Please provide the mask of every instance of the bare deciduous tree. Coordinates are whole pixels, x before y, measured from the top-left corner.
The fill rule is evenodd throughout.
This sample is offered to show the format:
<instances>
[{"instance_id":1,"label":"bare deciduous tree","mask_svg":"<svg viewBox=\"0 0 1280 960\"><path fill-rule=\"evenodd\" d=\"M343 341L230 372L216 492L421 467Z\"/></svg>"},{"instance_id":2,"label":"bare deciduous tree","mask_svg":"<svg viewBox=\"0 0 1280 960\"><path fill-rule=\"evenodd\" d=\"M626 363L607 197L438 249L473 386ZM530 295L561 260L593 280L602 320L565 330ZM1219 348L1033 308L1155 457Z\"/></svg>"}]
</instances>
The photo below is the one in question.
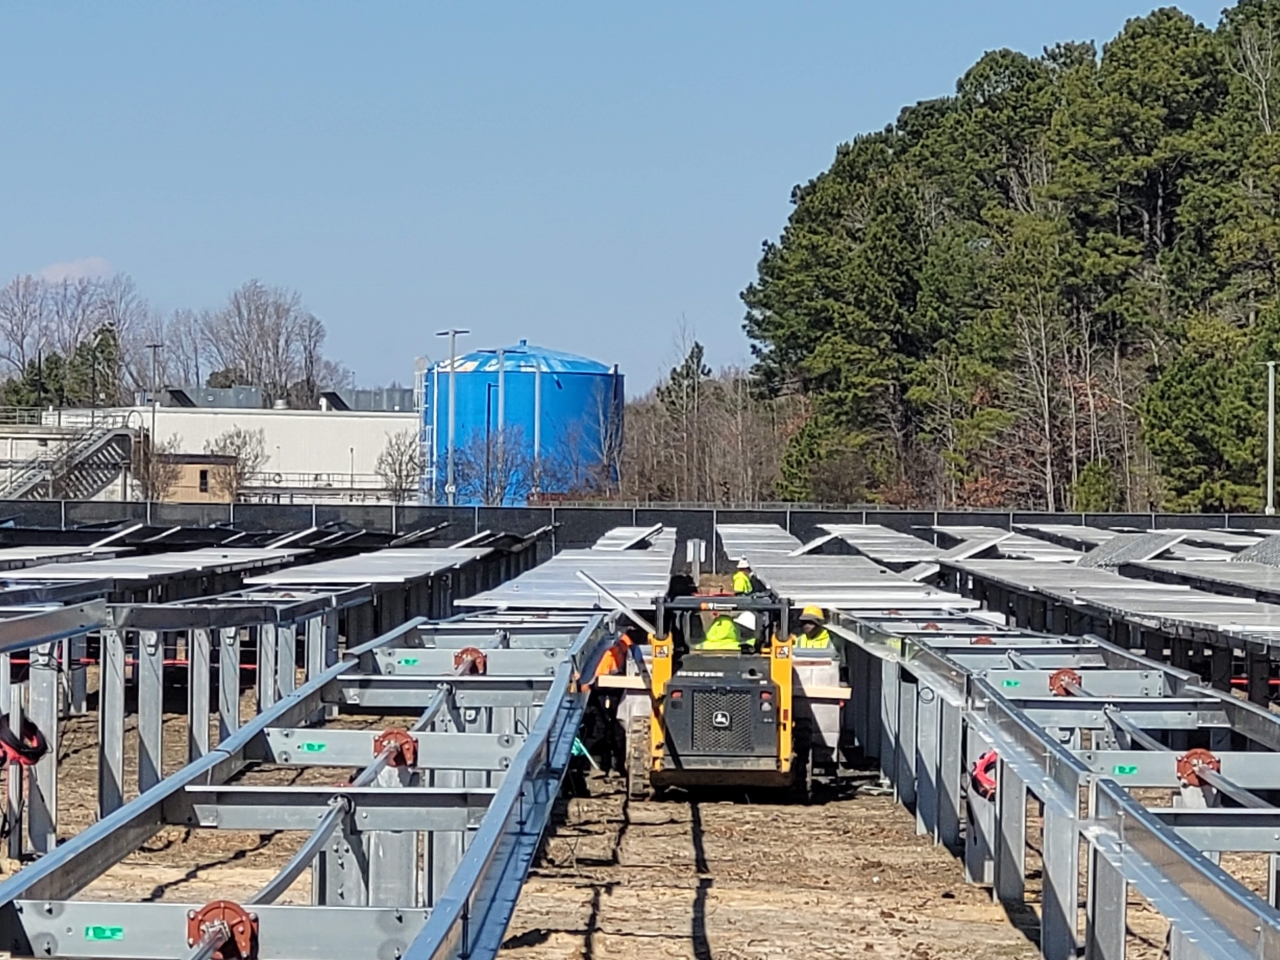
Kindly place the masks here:
<instances>
[{"instance_id":1,"label":"bare deciduous tree","mask_svg":"<svg viewBox=\"0 0 1280 960\"><path fill-rule=\"evenodd\" d=\"M148 433L143 432L135 440L132 451L131 464L132 475L139 499L156 502L166 500L173 491L181 476L181 466L173 457L181 451L181 439L175 434L167 439L153 444Z\"/></svg>"},{"instance_id":2,"label":"bare deciduous tree","mask_svg":"<svg viewBox=\"0 0 1280 960\"><path fill-rule=\"evenodd\" d=\"M475 500L486 505L499 506L523 501L533 487L535 469L529 455L529 447L519 426L510 425L501 430L473 430L455 450L455 481L459 498L463 500ZM443 464L439 475L444 476Z\"/></svg>"},{"instance_id":3,"label":"bare deciduous tree","mask_svg":"<svg viewBox=\"0 0 1280 960\"><path fill-rule=\"evenodd\" d=\"M1234 45L1229 52L1228 61L1233 71L1243 79L1254 95L1259 122L1264 133L1270 135L1273 131L1271 100L1275 93L1277 58L1277 31L1274 23L1268 19L1262 22L1245 24L1239 31Z\"/></svg>"},{"instance_id":4,"label":"bare deciduous tree","mask_svg":"<svg viewBox=\"0 0 1280 960\"><path fill-rule=\"evenodd\" d=\"M324 360L321 352L325 336L324 325L303 306L300 295L293 291L267 287L254 279L234 291L223 309L207 317L201 327L200 344L208 356L208 367L232 372L241 382L260 387L268 404L284 399L296 406L312 406L318 399L320 390L343 385L334 381L343 378L340 366Z\"/></svg>"},{"instance_id":5,"label":"bare deciduous tree","mask_svg":"<svg viewBox=\"0 0 1280 960\"><path fill-rule=\"evenodd\" d=\"M747 371L730 367L714 375L700 377L697 386L683 382L673 394L669 380L626 405L626 427L619 455L620 495L627 500L738 503L762 502L773 498L787 441L809 417L809 405L803 397L792 396L769 400L756 395ZM696 393L696 409L690 398Z\"/></svg>"},{"instance_id":6,"label":"bare deciduous tree","mask_svg":"<svg viewBox=\"0 0 1280 960\"><path fill-rule=\"evenodd\" d=\"M239 499L252 476L260 472L267 460L264 431L233 427L205 444L205 453L232 458L231 463L212 467L210 476L211 488L235 502Z\"/></svg>"},{"instance_id":7,"label":"bare deciduous tree","mask_svg":"<svg viewBox=\"0 0 1280 960\"><path fill-rule=\"evenodd\" d=\"M421 445L416 431L404 430L387 436L387 440L375 463L375 471L382 480L393 502L401 504L417 493L424 468Z\"/></svg>"},{"instance_id":8,"label":"bare deciduous tree","mask_svg":"<svg viewBox=\"0 0 1280 960\"><path fill-rule=\"evenodd\" d=\"M19 276L0 290L0 363L10 375L21 377L40 356L71 358L79 346L109 326L119 342L120 359L110 383L100 384L101 402L128 404L136 391L164 385L204 385L214 373L219 381L260 387L267 403L286 398L293 406L314 407L321 391L353 386L351 371L323 355L326 327L303 306L299 294L250 281L231 294L225 307L217 311L176 310L166 315L152 309L140 296L132 280L123 274L107 278L79 278L54 281L32 276ZM154 357L149 344L161 345Z\"/></svg>"},{"instance_id":9,"label":"bare deciduous tree","mask_svg":"<svg viewBox=\"0 0 1280 960\"><path fill-rule=\"evenodd\" d=\"M0 293L0 356L11 368L11 372L20 373L34 357L41 330L46 318L47 284L31 276L23 276L14 279Z\"/></svg>"}]
</instances>

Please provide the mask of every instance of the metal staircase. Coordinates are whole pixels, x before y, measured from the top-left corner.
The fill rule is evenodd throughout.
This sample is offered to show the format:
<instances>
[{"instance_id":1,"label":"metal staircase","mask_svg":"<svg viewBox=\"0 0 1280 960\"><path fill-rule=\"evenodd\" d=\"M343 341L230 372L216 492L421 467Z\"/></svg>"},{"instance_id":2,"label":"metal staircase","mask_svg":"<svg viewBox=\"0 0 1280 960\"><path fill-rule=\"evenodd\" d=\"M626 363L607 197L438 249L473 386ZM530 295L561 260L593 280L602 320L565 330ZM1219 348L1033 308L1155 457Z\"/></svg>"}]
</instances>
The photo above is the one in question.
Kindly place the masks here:
<instances>
[{"instance_id":1,"label":"metal staircase","mask_svg":"<svg viewBox=\"0 0 1280 960\"><path fill-rule=\"evenodd\" d=\"M0 500L39 500L60 499L89 500L120 476L129 463L134 431L117 423L103 423L27 461L0 491Z\"/></svg>"}]
</instances>

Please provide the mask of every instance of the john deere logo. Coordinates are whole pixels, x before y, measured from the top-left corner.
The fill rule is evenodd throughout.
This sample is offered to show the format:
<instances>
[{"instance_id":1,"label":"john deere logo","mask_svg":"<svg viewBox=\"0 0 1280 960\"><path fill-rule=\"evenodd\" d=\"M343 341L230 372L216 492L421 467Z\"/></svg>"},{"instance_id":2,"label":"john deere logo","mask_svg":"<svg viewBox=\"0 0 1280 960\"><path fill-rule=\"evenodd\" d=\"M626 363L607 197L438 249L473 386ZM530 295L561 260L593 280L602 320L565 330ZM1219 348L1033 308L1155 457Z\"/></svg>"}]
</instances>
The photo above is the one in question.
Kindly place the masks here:
<instances>
[{"instance_id":1,"label":"john deere logo","mask_svg":"<svg viewBox=\"0 0 1280 960\"><path fill-rule=\"evenodd\" d=\"M730 714L726 711L717 711L713 713L711 722L713 727L723 729L729 728L731 723Z\"/></svg>"}]
</instances>

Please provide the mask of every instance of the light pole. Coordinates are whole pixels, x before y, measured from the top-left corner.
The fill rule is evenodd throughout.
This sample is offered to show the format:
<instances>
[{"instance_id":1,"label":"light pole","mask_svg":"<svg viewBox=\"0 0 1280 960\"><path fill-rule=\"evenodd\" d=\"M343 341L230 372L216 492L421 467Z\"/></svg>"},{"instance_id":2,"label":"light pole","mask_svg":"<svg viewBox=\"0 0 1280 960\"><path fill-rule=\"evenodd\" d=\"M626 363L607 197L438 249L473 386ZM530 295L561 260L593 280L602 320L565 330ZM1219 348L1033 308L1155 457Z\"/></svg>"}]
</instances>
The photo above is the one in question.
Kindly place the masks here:
<instances>
[{"instance_id":1,"label":"light pole","mask_svg":"<svg viewBox=\"0 0 1280 960\"><path fill-rule=\"evenodd\" d=\"M152 366L151 389L151 423L146 450L147 481L149 486L154 487L154 479L155 475L154 464L156 437L156 425L158 401L158 354L162 347L162 343L148 343L145 347L151 351ZM151 500L152 492L148 491L147 499Z\"/></svg>"},{"instance_id":2,"label":"light pole","mask_svg":"<svg viewBox=\"0 0 1280 960\"><path fill-rule=\"evenodd\" d=\"M1274 501L1275 457L1275 434L1276 430L1275 417L1276 409L1275 405L1276 395L1276 361L1266 361L1268 376L1268 409L1267 432L1267 481L1265 514L1274 515L1276 511Z\"/></svg>"},{"instance_id":3,"label":"light pole","mask_svg":"<svg viewBox=\"0 0 1280 960\"><path fill-rule=\"evenodd\" d=\"M456 418L456 336L470 334L468 329L451 328L445 331L438 332L436 336L447 336L449 340L448 418L447 425L447 467L446 486L447 504L452 507L455 503L456 490L455 479L455 440Z\"/></svg>"}]
</instances>

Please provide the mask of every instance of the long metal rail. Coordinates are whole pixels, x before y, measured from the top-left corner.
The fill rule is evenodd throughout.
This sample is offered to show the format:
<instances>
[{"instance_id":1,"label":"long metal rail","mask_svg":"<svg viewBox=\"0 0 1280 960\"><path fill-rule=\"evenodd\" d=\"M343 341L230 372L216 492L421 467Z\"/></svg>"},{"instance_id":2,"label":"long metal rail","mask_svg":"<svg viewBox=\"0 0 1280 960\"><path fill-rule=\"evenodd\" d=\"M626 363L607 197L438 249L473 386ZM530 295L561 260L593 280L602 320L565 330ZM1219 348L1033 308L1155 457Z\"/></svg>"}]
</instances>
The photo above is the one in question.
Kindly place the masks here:
<instances>
[{"instance_id":1,"label":"long metal rail","mask_svg":"<svg viewBox=\"0 0 1280 960\"><path fill-rule=\"evenodd\" d=\"M1280 875L1280 832L1263 836L1255 825L1280 823L1280 813L1260 795L1280 789L1280 717L1202 684L1198 677L1095 638L1058 638L939 612L939 617L845 617L834 630L848 643L854 700L874 708L856 712L859 742L878 760L898 799L916 813L918 829L962 855L968 880L990 885L996 900L1018 903L1025 899L1028 796L1043 804L1041 950L1047 960L1075 957L1081 945L1088 957L1117 960L1125 955L1127 888L1132 887L1171 922L1174 957L1280 957L1280 914L1273 907L1280 893L1273 881L1268 902L1216 865L1219 851L1265 851L1271 854L1271 876ZM1150 809L1131 792L1138 789L1167 789L1176 806ZM1080 844L1085 845L1087 883L1080 885ZM1076 904L1086 907L1081 928Z\"/></svg>"},{"instance_id":2,"label":"long metal rail","mask_svg":"<svg viewBox=\"0 0 1280 960\"><path fill-rule=\"evenodd\" d=\"M100 820L0 884L0 949L15 956L160 960L175 958L266 960L490 956L496 953L569 762L587 695L579 680L617 639L613 618L594 610L598 598L565 570L581 600L560 595L515 614L499 609L434 623L419 617L337 655L337 613L367 603L369 589L344 584L350 570L326 586L273 584L227 596L119 608L103 633L102 744L104 799ZM86 889L97 880L128 890L128 857L166 825L191 830L297 831L303 843L255 893L236 902L183 903L87 899ZM162 693L165 635L182 638L192 729L205 729L212 712L220 717L217 736L190 736L188 765L161 780L160 713L139 718L140 775L151 757L151 778L132 801L124 798L122 713L126 634L136 636L140 696ZM638 593L669 576L675 532L656 530L607 538L574 565L606 570L617 588ZM242 722L237 702L244 631L258 652L258 714ZM310 767L354 770L344 785L277 785L270 773ZM216 708L209 681L220 678ZM533 572L529 582L556 584ZM368 715L385 718L371 730Z\"/></svg>"},{"instance_id":3,"label":"long metal rail","mask_svg":"<svg viewBox=\"0 0 1280 960\"><path fill-rule=\"evenodd\" d=\"M1065 611L1043 607L1044 582L1130 583L1140 597L1145 585L1063 562L979 561L939 556L953 590L996 603L994 611L973 611L969 602L903 609L901 585L888 579L878 604L872 585L847 591L852 602L833 616L851 689L842 718L849 744L876 761L898 800L916 815L917 829L961 856L969 881L990 886L995 900L1016 904L1026 900L1030 797L1044 809L1039 840L1042 868L1040 950L1047 960L1124 958L1129 927L1128 890L1134 890L1169 921L1172 960L1207 957L1223 960L1280 956L1280 812L1269 801L1280 794L1280 716L1205 683L1198 674L1093 636L1059 636L1006 625L1006 614L1039 625L1089 625L1070 611L1066 589L1060 592ZM772 582L798 602L811 602L800 550L786 557L760 548L781 540L781 532L751 528L751 545ZM1230 851L1270 854L1269 883L1265 898L1219 867L1220 853ZM1183 590L1182 622L1193 620L1197 604L1212 611L1220 598ZM1195 645L1220 643L1223 633L1206 624ZM1138 636L1141 651L1163 653L1164 643ZM1173 805L1149 807L1150 790L1162 791ZM740 531L721 529L730 556ZM1035 584L1019 594L1014 583Z\"/></svg>"},{"instance_id":4,"label":"long metal rail","mask_svg":"<svg viewBox=\"0 0 1280 960\"><path fill-rule=\"evenodd\" d=\"M457 955L473 954L477 936L500 936L506 920L500 899L483 897L484 882L520 884L566 767L583 700L575 678L610 640L602 617L580 618L575 631L516 620L504 626L410 623L348 652L347 657L283 698L200 758L0 884L0 946L16 956L146 958L237 956L263 959L440 956L443 942L460 944ZM166 824L202 829L323 832L332 818L332 831L303 850L313 854L310 906L278 902L302 869L293 861L250 903L167 903L78 900L77 893L115 866ZM258 786L242 776L253 767L350 767L364 770L346 787ZM343 729L340 723L312 724L328 707L391 715L420 714L419 724L379 731ZM515 847L499 849L499 838L511 840Z\"/></svg>"}]
</instances>

